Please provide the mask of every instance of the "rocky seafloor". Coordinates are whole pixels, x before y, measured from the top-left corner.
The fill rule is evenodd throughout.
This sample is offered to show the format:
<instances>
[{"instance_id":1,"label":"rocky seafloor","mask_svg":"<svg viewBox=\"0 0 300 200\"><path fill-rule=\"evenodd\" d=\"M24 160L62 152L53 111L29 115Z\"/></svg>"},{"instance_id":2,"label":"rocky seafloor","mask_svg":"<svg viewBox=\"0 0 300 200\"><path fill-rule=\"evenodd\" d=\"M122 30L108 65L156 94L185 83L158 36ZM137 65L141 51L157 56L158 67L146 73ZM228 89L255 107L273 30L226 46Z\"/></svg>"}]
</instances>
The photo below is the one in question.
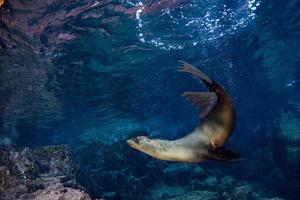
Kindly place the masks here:
<instances>
[{"instance_id":1,"label":"rocky seafloor","mask_svg":"<svg viewBox=\"0 0 300 200\"><path fill-rule=\"evenodd\" d=\"M90 199L123 200L122 199L138 200L142 199L149 200L195 200L199 199L208 200L262 200L297 199L299 192L299 154L300 150L299 137L296 133L300 126L300 105L292 102L270 114L270 118L265 125L260 126L260 131L264 133L259 135L263 145L252 147L248 149L238 148L247 152L244 160L234 164L214 163L188 164L167 162L154 159L129 148L123 138L106 143L100 139L87 137L82 138L68 145L41 146L33 148L10 146L1 146L0 151L0 199L6 200L17 199L47 199L51 200ZM148 134L146 130L130 129L126 138L135 135Z\"/></svg>"},{"instance_id":2,"label":"rocky seafloor","mask_svg":"<svg viewBox=\"0 0 300 200\"><path fill-rule=\"evenodd\" d=\"M290 102L286 107L270 114L269 122L261 128L266 133L260 136L266 143L251 153L247 153L245 160L231 164L218 163L188 164L160 161L138 152L128 147L123 138L107 143L96 138L81 138L74 144L64 145L42 146L33 148L12 146L1 146L0 151L0 199L6 200L17 199L45 199L54 200L93 199L120 200L124 199L137 200L143 199L148 200L231 200L262 200L297 199L297 193L299 186L299 138L294 134L299 128L300 105ZM132 135L148 134L141 129L130 130L127 134Z\"/></svg>"},{"instance_id":3,"label":"rocky seafloor","mask_svg":"<svg viewBox=\"0 0 300 200\"><path fill-rule=\"evenodd\" d=\"M91 197L82 186L77 183L76 179L80 180L84 179L92 184L94 188L89 185L89 189L102 191L97 198L106 199L120 199L175 200L194 200L201 199L205 200L224 199L278 199L258 188L253 184L237 180L231 176L221 176L215 175L213 171L205 171L198 165L194 165L167 163L160 165L154 160L150 161L146 166L138 166L146 171L137 172L137 166L135 170L130 171L141 174L128 174L130 166L114 171L102 168L86 176L82 174L78 176L80 166L74 164L70 150L66 145L59 145L57 146L46 146L33 149L25 148L3 147L0 152L0 196L2 200L20 199L51 200L81 200L96 199L96 197ZM115 191L103 191L113 186ZM113 178L115 181L115 185L111 185ZM145 161L138 160L145 165ZM99 181L93 183L93 179ZM182 182L182 180L190 180L186 182ZM154 172L156 167L157 173ZM109 187L106 182L110 183Z\"/></svg>"},{"instance_id":4,"label":"rocky seafloor","mask_svg":"<svg viewBox=\"0 0 300 200\"><path fill-rule=\"evenodd\" d=\"M47 199L51 200L92 199L120 200L124 199L137 200L143 199L148 200L195 200L199 199L208 200L246 200L289 199L297 199L297 192L299 188L299 137L294 134L299 128L300 105L291 102L289 105L271 114L268 123L261 128L265 134L260 136L265 143L254 151L247 153L245 160L232 164L216 163L188 164L160 161L135 151L127 146L124 138L106 143L100 139L87 137L81 138L77 141L68 145L39 146L34 148L11 146L1 146L0 151L0 199L6 200L17 199ZM134 135L149 134L143 129L130 129L129 137Z\"/></svg>"},{"instance_id":5,"label":"rocky seafloor","mask_svg":"<svg viewBox=\"0 0 300 200\"><path fill-rule=\"evenodd\" d=\"M73 177L75 173L75 168L72 162L70 152L67 146L60 145L62 146L54 146L40 147L33 150L28 148L18 148L8 147L0 149L0 200L7 200L18 199L43 200L87 200L91 199L89 195L85 193L82 187L77 183Z\"/></svg>"}]
</instances>

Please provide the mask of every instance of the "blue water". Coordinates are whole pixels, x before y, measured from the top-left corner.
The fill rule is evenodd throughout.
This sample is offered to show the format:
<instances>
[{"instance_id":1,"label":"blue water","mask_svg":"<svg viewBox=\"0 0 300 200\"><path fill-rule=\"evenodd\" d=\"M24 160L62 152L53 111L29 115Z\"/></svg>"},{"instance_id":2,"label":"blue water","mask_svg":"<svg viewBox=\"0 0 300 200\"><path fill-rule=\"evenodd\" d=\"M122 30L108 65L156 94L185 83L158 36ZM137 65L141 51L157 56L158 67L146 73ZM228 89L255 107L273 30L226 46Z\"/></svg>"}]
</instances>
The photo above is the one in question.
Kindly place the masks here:
<instances>
[{"instance_id":1,"label":"blue water","mask_svg":"<svg viewBox=\"0 0 300 200\"><path fill-rule=\"evenodd\" d=\"M78 180L95 198L106 194L108 199L144 199L148 192L157 185L158 181L142 179L166 168L170 163L161 161L152 166L153 159L128 148L124 140L132 136L141 135L170 139L181 137L193 129L199 122L197 110L179 95L186 91L201 91L205 89L198 81L178 71L178 60L185 60L200 68L224 86L232 97L237 113L236 129L226 144L241 153L245 160L238 163L227 165L216 162L208 162L199 165L206 170L211 170L219 176L232 176L241 181L248 181L265 191L266 196L288 199L298 199L300 195L300 135L300 97L299 93L300 83L300 1L294 0L283 1L275 0L188 0L169 1L136 0L112 1L108 0L92 1L85 0L78 2L49 0L48 3L38 2L6 1L1 11L0 58L1 67L0 74L0 121L1 125L0 144L36 147L42 145L69 144L80 167ZM186 187L187 178L182 177L175 182L178 187ZM133 191L129 176L141 181Z\"/></svg>"}]
</instances>

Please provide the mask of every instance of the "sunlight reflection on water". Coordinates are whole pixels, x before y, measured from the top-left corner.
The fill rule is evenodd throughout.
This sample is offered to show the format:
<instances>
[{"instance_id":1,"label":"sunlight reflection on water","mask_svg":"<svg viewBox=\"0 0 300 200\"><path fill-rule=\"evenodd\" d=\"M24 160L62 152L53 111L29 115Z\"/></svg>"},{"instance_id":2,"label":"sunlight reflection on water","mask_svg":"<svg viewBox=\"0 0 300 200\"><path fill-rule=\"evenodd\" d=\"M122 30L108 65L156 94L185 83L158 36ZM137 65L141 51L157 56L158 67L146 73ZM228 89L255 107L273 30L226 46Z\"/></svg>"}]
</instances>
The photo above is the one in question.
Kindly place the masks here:
<instances>
[{"instance_id":1,"label":"sunlight reflection on water","mask_svg":"<svg viewBox=\"0 0 300 200\"><path fill-rule=\"evenodd\" d=\"M262 1L259 0L249 0L242 2L229 2L221 0L212 1L198 0L194 0L188 3L183 3L177 7L168 7L161 10L155 18L148 18L145 12L147 5L142 1L134 2L130 0L124 3L138 7L136 14L137 28L138 32L137 36L141 42L150 44L163 50L180 49L189 46L194 46L205 43L215 41L225 36L234 34L248 25L256 16L255 12ZM162 29L155 29L160 26ZM181 25L185 23L185 27Z\"/></svg>"}]
</instances>

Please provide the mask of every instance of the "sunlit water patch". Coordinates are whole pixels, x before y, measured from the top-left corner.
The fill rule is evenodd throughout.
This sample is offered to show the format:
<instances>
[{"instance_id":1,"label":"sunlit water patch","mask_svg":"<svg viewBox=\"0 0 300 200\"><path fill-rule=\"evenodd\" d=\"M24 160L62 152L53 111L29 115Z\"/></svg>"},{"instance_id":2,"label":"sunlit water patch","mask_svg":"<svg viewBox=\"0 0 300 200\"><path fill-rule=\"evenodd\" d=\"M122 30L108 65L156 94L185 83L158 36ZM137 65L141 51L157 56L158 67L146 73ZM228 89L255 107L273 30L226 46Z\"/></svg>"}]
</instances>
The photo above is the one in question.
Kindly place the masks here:
<instances>
[{"instance_id":1,"label":"sunlit water patch","mask_svg":"<svg viewBox=\"0 0 300 200\"><path fill-rule=\"evenodd\" d=\"M216 0L212 1L206 0L178 1L178 3L161 2L165 6L156 6L161 9L153 10L153 3L149 7L149 2L128 0L124 3L137 7L135 18L137 21L137 27L138 31L137 36L141 42L150 44L165 50L176 49L181 49L188 46L194 46L205 43L215 41L225 36L234 34L244 28L256 17L255 13L261 2L261 0L237 0L233 1L223 0Z\"/></svg>"}]
</instances>

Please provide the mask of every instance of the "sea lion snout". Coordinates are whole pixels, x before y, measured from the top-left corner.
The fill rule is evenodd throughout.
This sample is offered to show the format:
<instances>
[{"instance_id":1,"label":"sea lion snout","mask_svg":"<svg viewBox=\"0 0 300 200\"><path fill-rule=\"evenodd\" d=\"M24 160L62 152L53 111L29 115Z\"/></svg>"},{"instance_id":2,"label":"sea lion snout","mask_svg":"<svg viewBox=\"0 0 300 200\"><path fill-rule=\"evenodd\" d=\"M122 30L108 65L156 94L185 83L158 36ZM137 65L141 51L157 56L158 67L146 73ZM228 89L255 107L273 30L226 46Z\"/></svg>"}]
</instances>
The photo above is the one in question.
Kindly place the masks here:
<instances>
[{"instance_id":1,"label":"sea lion snout","mask_svg":"<svg viewBox=\"0 0 300 200\"><path fill-rule=\"evenodd\" d=\"M126 140L127 144L132 147L136 147L139 143L142 138L144 138L144 136L140 136L136 137Z\"/></svg>"},{"instance_id":2,"label":"sea lion snout","mask_svg":"<svg viewBox=\"0 0 300 200\"><path fill-rule=\"evenodd\" d=\"M126 140L127 144L131 147L137 149L138 147L142 148L140 147L145 145L142 144L149 143L151 142L148 137L144 136L139 136L137 137L136 137Z\"/></svg>"},{"instance_id":3,"label":"sea lion snout","mask_svg":"<svg viewBox=\"0 0 300 200\"><path fill-rule=\"evenodd\" d=\"M126 141L129 146L134 148L136 146L136 142L137 144L138 142L137 138L133 138L126 140Z\"/></svg>"}]
</instances>

